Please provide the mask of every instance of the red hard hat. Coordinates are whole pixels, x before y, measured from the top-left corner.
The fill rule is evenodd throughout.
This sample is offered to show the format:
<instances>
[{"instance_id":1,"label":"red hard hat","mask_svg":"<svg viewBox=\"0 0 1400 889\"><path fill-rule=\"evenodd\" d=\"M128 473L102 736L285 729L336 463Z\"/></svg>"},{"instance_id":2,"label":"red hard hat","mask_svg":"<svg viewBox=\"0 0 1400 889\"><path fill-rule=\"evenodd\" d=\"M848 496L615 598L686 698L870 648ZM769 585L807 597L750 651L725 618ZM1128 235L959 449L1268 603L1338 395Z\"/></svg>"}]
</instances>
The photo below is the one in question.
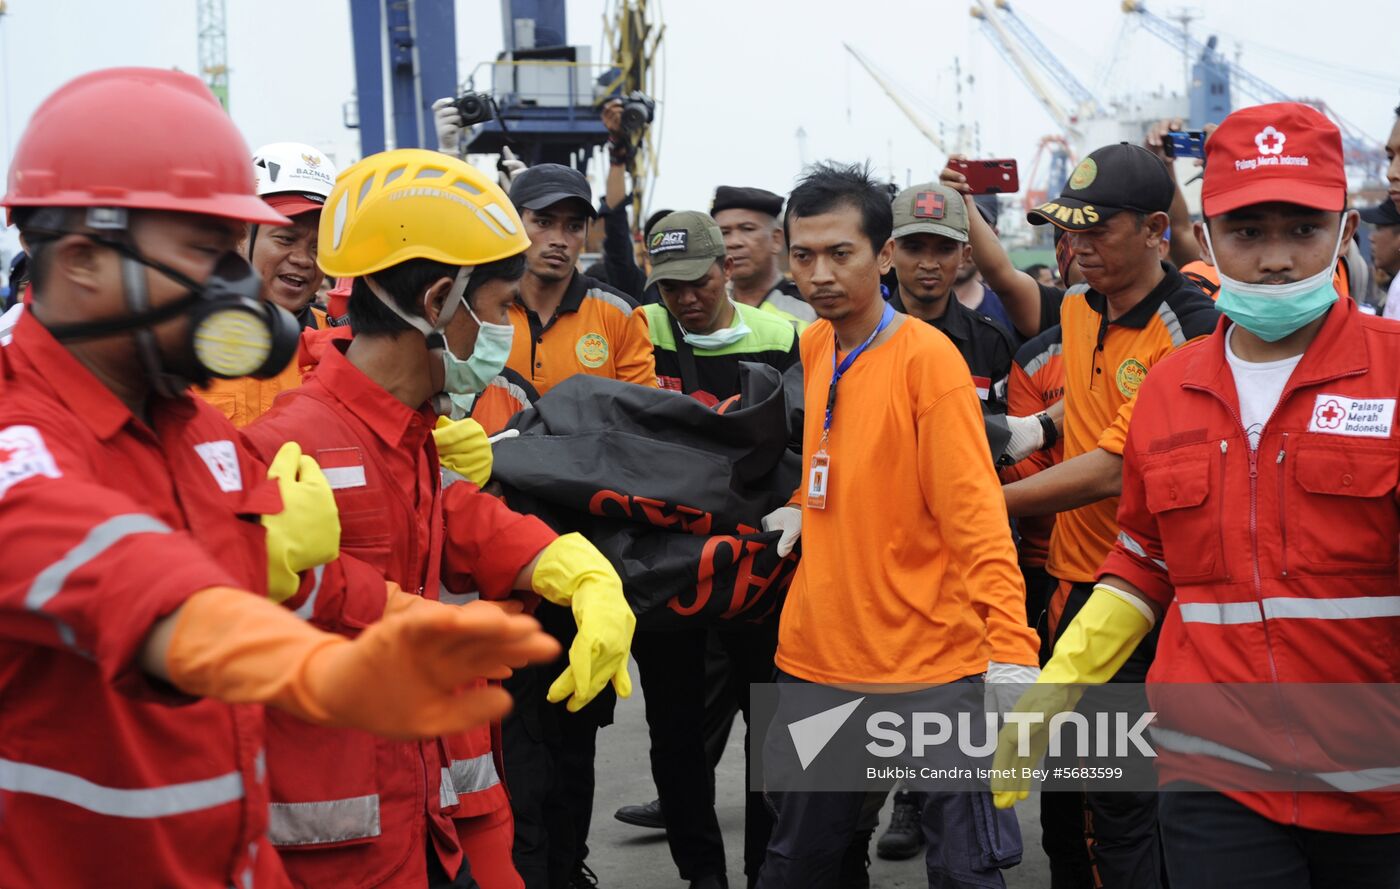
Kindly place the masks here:
<instances>
[{"instance_id":1,"label":"red hard hat","mask_svg":"<svg viewBox=\"0 0 1400 889\"><path fill-rule=\"evenodd\" d=\"M249 150L236 127L204 84L189 74L150 68L112 68L84 74L62 86L39 106L20 140L9 171L6 195L0 203L8 207L109 207L172 211L214 216L263 224L286 224L286 220L256 195Z\"/></svg>"}]
</instances>

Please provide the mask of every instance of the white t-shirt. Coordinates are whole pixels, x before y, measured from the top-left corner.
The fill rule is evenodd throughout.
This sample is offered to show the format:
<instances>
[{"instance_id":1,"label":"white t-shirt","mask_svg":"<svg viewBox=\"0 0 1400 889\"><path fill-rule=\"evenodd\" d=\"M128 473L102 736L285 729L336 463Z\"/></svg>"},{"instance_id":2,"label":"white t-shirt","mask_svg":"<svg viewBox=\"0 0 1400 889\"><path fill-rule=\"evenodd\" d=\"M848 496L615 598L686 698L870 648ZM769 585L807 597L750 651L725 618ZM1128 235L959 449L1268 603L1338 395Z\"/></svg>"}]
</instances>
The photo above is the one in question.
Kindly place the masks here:
<instances>
[{"instance_id":1,"label":"white t-shirt","mask_svg":"<svg viewBox=\"0 0 1400 889\"><path fill-rule=\"evenodd\" d=\"M1252 450L1257 449L1264 426L1276 407L1290 376L1302 358L1302 354L1271 362L1248 362L1237 356L1233 348L1233 335L1236 328L1233 324L1227 332L1226 357L1235 381L1240 409L1240 416Z\"/></svg>"}]
</instances>

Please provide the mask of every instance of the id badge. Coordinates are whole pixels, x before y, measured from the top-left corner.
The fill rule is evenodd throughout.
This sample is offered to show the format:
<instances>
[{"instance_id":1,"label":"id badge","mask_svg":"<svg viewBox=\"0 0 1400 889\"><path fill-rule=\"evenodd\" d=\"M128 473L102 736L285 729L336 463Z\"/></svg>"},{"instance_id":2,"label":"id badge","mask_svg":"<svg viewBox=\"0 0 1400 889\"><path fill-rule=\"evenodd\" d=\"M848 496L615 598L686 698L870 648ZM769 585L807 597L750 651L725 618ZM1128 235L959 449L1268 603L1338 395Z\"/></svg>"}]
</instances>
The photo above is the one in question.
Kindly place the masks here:
<instances>
[{"instance_id":1,"label":"id badge","mask_svg":"<svg viewBox=\"0 0 1400 889\"><path fill-rule=\"evenodd\" d=\"M825 450L818 450L812 457L809 470L808 483L805 506L814 509L822 509L826 507L830 467L829 457Z\"/></svg>"}]
</instances>

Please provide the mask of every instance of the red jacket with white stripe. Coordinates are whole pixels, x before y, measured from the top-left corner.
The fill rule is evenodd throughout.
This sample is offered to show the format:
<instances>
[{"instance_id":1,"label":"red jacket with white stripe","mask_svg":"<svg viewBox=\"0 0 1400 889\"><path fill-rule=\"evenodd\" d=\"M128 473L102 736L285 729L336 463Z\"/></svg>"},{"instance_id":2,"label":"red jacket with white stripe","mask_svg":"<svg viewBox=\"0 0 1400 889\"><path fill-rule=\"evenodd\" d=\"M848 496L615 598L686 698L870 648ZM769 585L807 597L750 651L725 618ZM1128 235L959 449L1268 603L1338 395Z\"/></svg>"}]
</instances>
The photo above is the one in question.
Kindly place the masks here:
<instances>
[{"instance_id":1,"label":"red jacket with white stripe","mask_svg":"<svg viewBox=\"0 0 1400 889\"><path fill-rule=\"evenodd\" d=\"M434 599L473 591L492 599L506 598L518 573L556 536L540 520L515 513L465 479L444 488L431 431L436 417L429 408L412 410L355 367L342 352L350 337L343 327L314 343L316 365L301 387L282 394L269 411L242 431L257 453L272 455L284 441L294 440L323 467L339 507L342 553L372 566L408 593ZM274 712L268 719L268 765L272 797L271 835L295 884L302 886L418 887L426 878L426 843L431 841L446 873L456 873L462 857L456 821L486 814L508 805L488 726L447 738L418 742L394 742L352 729L318 728ZM313 601L305 594L285 604L324 628L352 636L383 615L386 600L381 589L377 596Z\"/></svg>"},{"instance_id":2,"label":"red jacket with white stripe","mask_svg":"<svg viewBox=\"0 0 1400 889\"><path fill-rule=\"evenodd\" d=\"M1394 766L1400 703L1361 684L1400 683L1400 436L1395 409L1400 392L1400 324L1360 313L1350 299L1337 302L1290 378L1253 452L1240 421L1236 385L1224 353L1228 319L1208 337L1159 362L1143 385L1127 438L1118 522L1122 533L1099 573L1123 577L1142 591L1165 616L1149 683L1241 684L1207 701L1165 689L1152 692L1162 731L1153 729L1162 781L1213 774L1212 786L1289 787L1285 792L1224 791L1272 821L1323 830L1356 833L1393 832L1400 820L1400 772ZM1288 688L1294 683L1349 683L1355 690ZM1241 686L1259 682L1275 686L1266 696ZM1337 788L1378 791L1363 793L1326 792Z\"/></svg>"},{"instance_id":3,"label":"red jacket with white stripe","mask_svg":"<svg viewBox=\"0 0 1400 889\"><path fill-rule=\"evenodd\" d=\"M288 886L275 850L268 844L262 708L191 699L147 677L135 662L152 626L199 590L223 585L266 596L266 540L257 515L281 511L281 496L262 465L239 446L237 432L216 409L192 398L153 400L150 425L140 421L27 312L0 357L0 535L6 550L0 565L0 883L6 887L175 886L208 889Z\"/></svg>"}]
</instances>

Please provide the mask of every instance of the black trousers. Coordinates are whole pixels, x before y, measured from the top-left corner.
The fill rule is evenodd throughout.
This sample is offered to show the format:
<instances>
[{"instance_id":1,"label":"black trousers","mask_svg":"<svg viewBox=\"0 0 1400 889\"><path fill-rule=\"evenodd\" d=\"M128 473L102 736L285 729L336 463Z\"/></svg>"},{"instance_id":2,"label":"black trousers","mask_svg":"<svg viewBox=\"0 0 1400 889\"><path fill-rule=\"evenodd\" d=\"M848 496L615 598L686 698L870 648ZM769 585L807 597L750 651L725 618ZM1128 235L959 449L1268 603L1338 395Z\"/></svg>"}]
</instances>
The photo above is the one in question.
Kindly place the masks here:
<instances>
[{"instance_id":1,"label":"black trousers","mask_svg":"<svg viewBox=\"0 0 1400 889\"><path fill-rule=\"evenodd\" d=\"M1167 866L1173 885L1195 889L1397 889L1400 885L1400 833L1369 835L1334 833L1283 825L1267 819L1224 795L1206 790L1190 791L1192 784L1172 785L1160 794L1159 809Z\"/></svg>"},{"instance_id":2,"label":"black trousers","mask_svg":"<svg viewBox=\"0 0 1400 889\"><path fill-rule=\"evenodd\" d=\"M1051 889L1094 889L1094 881L1086 838L1086 824L1088 817L1083 792L1042 791L1040 798L1041 843L1050 863ZM1059 582L1042 567L1022 565L1021 569L1027 592L1026 604L1028 621L1036 629L1041 642L1040 659L1042 668L1048 661L1053 647L1048 618L1048 607Z\"/></svg>"},{"instance_id":3,"label":"black trousers","mask_svg":"<svg viewBox=\"0 0 1400 889\"><path fill-rule=\"evenodd\" d=\"M562 889L587 857L595 784L594 761L598 728L611 724L616 698L610 686L578 713L569 713L563 704L547 703L547 690L563 669L575 630L570 610L542 602L536 614L544 629L559 639L566 653L554 664L521 669L503 683L516 702L501 728L506 787L510 795L515 829L513 859L527 889Z\"/></svg>"},{"instance_id":4,"label":"black trousers","mask_svg":"<svg viewBox=\"0 0 1400 889\"><path fill-rule=\"evenodd\" d=\"M843 862L854 839L877 812L880 795L866 791L838 792L768 792L776 817L757 889L840 889ZM994 809L990 792L921 792L921 828L925 838L925 867L929 889L1002 889L1005 885L1001 870L1019 863L1022 853L1021 836L1014 811ZM778 682L804 682L780 671ZM780 706L774 723L786 720ZM770 743L779 733L770 731Z\"/></svg>"},{"instance_id":5,"label":"black trousers","mask_svg":"<svg viewBox=\"0 0 1400 889\"><path fill-rule=\"evenodd\" d=\"M707 744L707 647L712 634L723 648L730 668L729 694L736 696L746 723L745 749L747 762L749 707L748 683L772 681L777 628L773 622L757 628L705 629L637 633L631 651L637 662L646 705L652 771L667 828L667 840L681 879L690 880L726 871L724 845L714 807L714 775ZM759 792L746 791L745 872L755 873L761 864L771 828L771 817Z\"/></svg>"},{"instance_id":6,"label":"black trousers","mask_svg":"<svg viewBox=\"0 0 1400 889\"><path fill-rule=\"evenodd\" d=\"M1157 818L1157 792L1086 792L1081 796L1088 816L1068 822L1081 826L1085 833L1091 866L1100 889L1160 889L1167 885ZM1110 681L1116 683L1143 684L1155 655L1158 630L1154 628ZM1058 869L1064 876L1081 871L1078 851L1067 862L1063 856L1072 849L1062 832L1068 829L1065 822L1056 821L1056 837L1043 840L1044 849L1052 858L1052 873ZM1061 635L1091 596L1093 584L1076 582L1070 590L1058 627ZM1052 795L1069 798L1056 801L1066 819L1072 818L1077 794L1060 793ZM1182 889L1195 889L1189 884Z\"/></svg>"}]
</instances>

